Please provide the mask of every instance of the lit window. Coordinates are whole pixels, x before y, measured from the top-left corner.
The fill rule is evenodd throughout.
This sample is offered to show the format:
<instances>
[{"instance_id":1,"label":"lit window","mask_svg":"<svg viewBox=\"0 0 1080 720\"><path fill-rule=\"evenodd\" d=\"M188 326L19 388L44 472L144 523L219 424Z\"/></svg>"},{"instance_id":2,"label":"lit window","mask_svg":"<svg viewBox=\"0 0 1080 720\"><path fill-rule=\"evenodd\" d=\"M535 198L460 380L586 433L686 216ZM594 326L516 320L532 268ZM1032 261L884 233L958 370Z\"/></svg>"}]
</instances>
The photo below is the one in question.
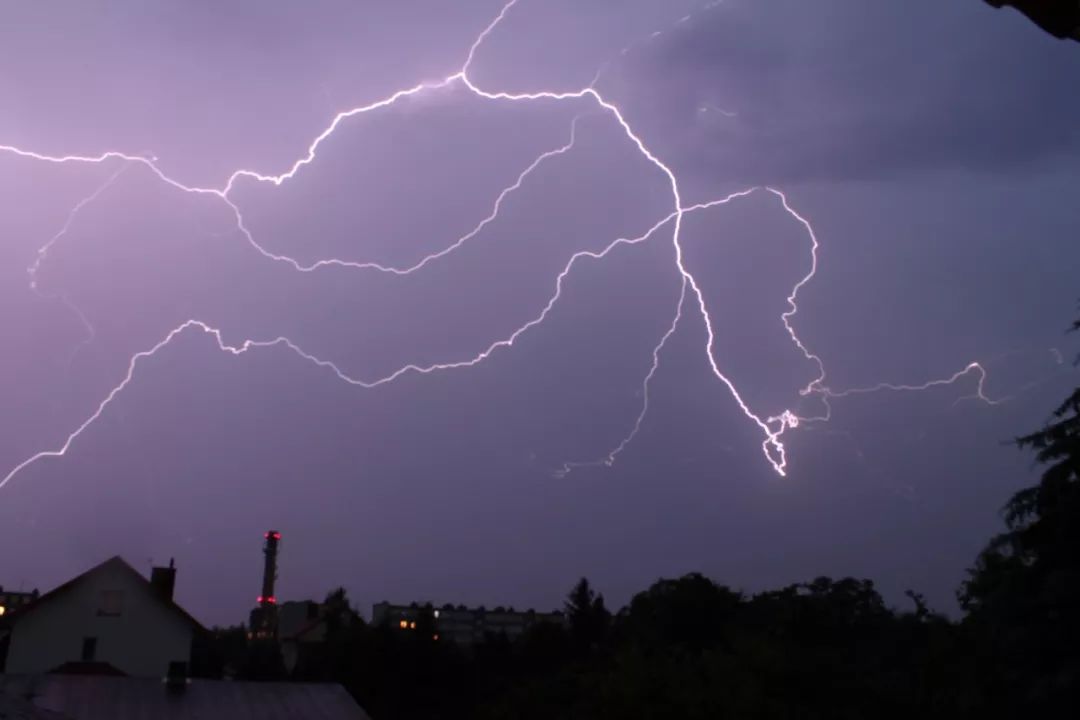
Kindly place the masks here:
<instances>
[{"instance_id":1,"label":"lit window","mask_svg":"<svg viewBox=\"0 0 1080 720\"><path fill-rule=\"evenodd\" d=\"M409 627L410 629L414 629L416 628L416 624L415 621L409 623Z\"/></svg>"},{"instance_id":2,"label":"lit window","mask_svg":"<svg viewBox=\"0 0 1080 720\"><path fill-rule=\"evenodd\" d=\"M440 615L440 611L438 610L434 610L434 618L437 619L438 619Z\"/></svg>"},{"instance_id":3,"label":"lit window","mask_svg":"<svg viewBox=\"0 0 1080 720\"><path fill-rule=\"evenodd\" d=\"M399 627L402 629L406 629L408 625L407 621L403 619L399 623Z\"/></svg>"},{"instance_id":4,"label":"lit window","mask_svg":"<svg viewBox=\"0 0 1080 720\"><path fill-rule=\"evenodd\" d=\"M0 605L0 617L1 617L5 614L6 610L6 608L2 605Z\"/></svg>"}]
</instances>

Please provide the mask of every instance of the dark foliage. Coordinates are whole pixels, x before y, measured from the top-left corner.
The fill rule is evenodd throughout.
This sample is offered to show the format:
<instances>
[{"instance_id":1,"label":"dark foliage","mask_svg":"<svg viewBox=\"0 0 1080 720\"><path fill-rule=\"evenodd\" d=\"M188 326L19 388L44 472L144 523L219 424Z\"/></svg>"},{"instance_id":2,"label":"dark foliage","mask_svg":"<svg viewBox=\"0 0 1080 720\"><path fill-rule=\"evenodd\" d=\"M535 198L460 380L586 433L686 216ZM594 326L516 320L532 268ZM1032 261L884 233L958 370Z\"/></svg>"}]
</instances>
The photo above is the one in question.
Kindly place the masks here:
<instances>
[{"instance_id":1,"label":"dark foliage","mask_svg":"<svg viewBox=\"0 0 1080 720\"><path fill-rule=\"evenodd\" d=\"M601 645L606 638L612 617L605 606L603 596L595 593L586 578L582 578L570 593L565 605L565 610L569 623L570 634L580 654L587 654Z\"/></svg>"},{"instance_id":2,"label":"dark foliage","mask_svg":"<svg viewBox=\"0 0 1080 720\"><path fill-rule=\"evenodd\" d=\"M979 642L982 691L996 700L996 707L1018 712L1050 711L1080 697L1080 578L1080 386L1056 410L1043 430L1017 439L1019 446L1033 450L1045 470L1038 485L1017 492L1004 508L1006 531L994 538L980 556L958 595L968 613L967 624ZM1073 329L1080 329L1080 320Z\"/></svg>"},{"instance_id":3,"label":"dark foliage","mask_svg":"<svg viewBox=\"0 0 1080 720\"><path fill-rule=\"evenodd\" d=\"M822 578L749 598L697 574L659 581L613 617L586 581L579 582L567 597L568 625L536 624L514 641L493 635L468 650L435 638L433 617L418 623L416 630L403 631L395 626L369 626L358 619L328 623L325 641L293 669L292 680L341 682L374 718L545 718L843 718L958 717L967 706L957 688L968 687L959 629L919 605L915 613L890 611L868 580ZM263 644L246 643L242 628L215 631L217 667L236 668L239 678L274 679L281 677L280 657ZM356 617L340 594L341 617Z\"/></svg>"}]
</instances>

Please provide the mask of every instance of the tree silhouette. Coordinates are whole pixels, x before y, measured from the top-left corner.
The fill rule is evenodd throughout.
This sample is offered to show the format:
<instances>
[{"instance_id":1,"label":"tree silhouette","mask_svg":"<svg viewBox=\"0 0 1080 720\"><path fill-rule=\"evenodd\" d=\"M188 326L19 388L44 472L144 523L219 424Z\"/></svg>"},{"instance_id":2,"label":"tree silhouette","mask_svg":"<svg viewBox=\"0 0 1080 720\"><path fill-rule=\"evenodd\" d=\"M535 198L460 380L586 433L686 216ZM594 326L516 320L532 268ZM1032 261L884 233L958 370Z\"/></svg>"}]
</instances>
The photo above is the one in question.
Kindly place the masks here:
<instances>
[{"instance_id":1,"label":"tree silhouette","mask_svg":"<svg viewBox=\"0 0 1080 720\"><path fill-rule=\"evenodd\" d=\"M977 559L958 596L982 645L985 657L983 677L988 693L998 698L998 704L1011 703L1029 713L1034 707L1052 708L1080 684L1080 457L1080 386L1054 412L1052 418L1042 430L1017 439L1018 446L1032 450L1045 468L1039 484L1016 492L1004 508L1006 531L993 538ZM1080 329L1080 320L1072 328Z\"/></svg>"},{"instance_id":2,"label":"tree silhouette","mask_svg":"<svg viewBox=\"0 0 1080 720\"><path fill-rule=\"evenodd\" d=\"M622 622L625 633L643 646L680 646L692 651L700 651L721 642L725 626L729 623L742 602L741 595L718 585L696 572L677 579L658 581L647 590L634 596Z\"/></svg>"},{"instance_id":3,"label":"tree silhouette","mask_svg":"<svg viewBox=\"0 0 1080 720\"><path fill-rule=\"evenodd\" d=\"M572 589L565 604L571 635L579 649L588 650L594 648L605 639L612 618L604 603L603 594L596 594L584 576Z\"/></svg>"}]
</instances>

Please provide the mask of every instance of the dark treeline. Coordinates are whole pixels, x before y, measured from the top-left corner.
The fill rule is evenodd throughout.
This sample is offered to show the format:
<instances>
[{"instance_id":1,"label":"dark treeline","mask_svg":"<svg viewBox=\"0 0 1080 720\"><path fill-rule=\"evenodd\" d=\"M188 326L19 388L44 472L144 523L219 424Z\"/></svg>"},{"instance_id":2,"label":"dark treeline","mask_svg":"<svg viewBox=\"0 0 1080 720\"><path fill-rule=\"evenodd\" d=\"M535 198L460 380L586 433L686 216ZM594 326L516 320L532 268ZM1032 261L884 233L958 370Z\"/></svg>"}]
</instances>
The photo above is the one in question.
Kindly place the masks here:
<instances>
[{"instance_id":1,"label":"dark treeline","mask_svg":"<svg viewBox=\"0 0 1080 720\"><path fill-rule=\"evenodd\" d=\"M341 682L374 718L503 718L519 720L621 718L877 719L1066 717L1075 712L1080 670L1080 394L1078 387L1041 431L1018 440L1045 468L1040 483L1017 493L1004 507L1005 530L987 544L958 593L965 616L954 622L930 610L918 593L908 592L909 607L888 608L870 580L823 578L749 596L695 574L655 583L614 615L584 579L570 592L565 605L569 626L537 625L514 642L494 636L467 651L434 638L434 619L421 617L417 633L367 625L350 609L343 591L331 594L327 643L300 659L291 679ZM209 673L231 664L242 678L281 679L286 676L277 649L248 643L240 628L220 631L204 657Z\"/></svg>"}]
</instances>

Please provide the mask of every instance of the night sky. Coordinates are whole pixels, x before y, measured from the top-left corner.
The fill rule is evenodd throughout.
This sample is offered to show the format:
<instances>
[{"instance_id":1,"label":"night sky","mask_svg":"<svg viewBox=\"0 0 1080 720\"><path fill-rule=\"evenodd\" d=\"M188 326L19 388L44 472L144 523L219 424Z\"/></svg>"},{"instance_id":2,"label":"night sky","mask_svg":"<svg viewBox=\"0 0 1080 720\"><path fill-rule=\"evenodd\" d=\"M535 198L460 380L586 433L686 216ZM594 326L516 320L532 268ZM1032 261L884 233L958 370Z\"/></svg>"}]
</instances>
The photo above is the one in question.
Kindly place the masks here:
<instances>
[{"instance_id":1,"label":"night sky","mask_svg":"<svg viewBox=\"0 0 1080 720\"><path fill-rule=\"evenodd\" d=\"M987 374L982 390L994 405L977 398L979 372L921 392L884 390L832 399L831 421L786 430L787 476L778 475L762 451L763 434L710 369L702 313L691 293L648 387L649 413L612 467L601 462L634 429L655 347L672 325L681 287L671 224L602 258L579 257L561 284L561 295L542 321L496 350L483 363L426 374L410 372L371 390L347 383L283 345L222 353L215 338L196 327L139 361L131 379L61 456L26 465L0 490L0 586L48 589L116 553L144 571L175 556L179 601L206 624L243 621L260 588L262 531L283 532L279 599L319 598L343 584L365 613L373 602L415 600L552 609L584 574L617 606L659 577L697 571L749 592L826 575L870 577L895 604L909 587L954 612L953 594L977 552L1000 525L998 509L1039 472L1008 440L1037 427L1075 381L1076 340L1063 332L1074 318L1080 265L1080 48L1054 39L1014 13L975 0L519 0L477 48L468 80L489 93L598 91L678 180L684 207L767 184L784 192L821 241L817 274L798 291L797 335L827 368L826 387L839 391L948 379L978 361ZM634 145L613 114L592 99L492 101L470 92L460 80L342 120L308 163L281 185L240 176L228 193L262 254L239 229L230 203L212 193L184 192L140 161L54 162L17 153L155 158L154 168L184 188L222 188L236 169L285 174L338 114L461 70L475 40L503 9L503 0L310 0L303 2L18 2L0 25L0 478L38 452L59 449L125 379L131 360L192 318L221 330L223 344L286 338L342 373L369 382L413 365L468 361L540 315L556 290L556 276L581 251L600 253L618 238L638 238L675 209L669 178ZM682 217L682 261L700 288L714 330L713 358L750 409L763 419L790 409L804 417L824 412L820 395L799 396L818 371L786 334L787 296L811 268L811 237L775 194L764 191ZM407 275L336 265L306 270L320 259L406 268L451 245L491 214L498 197L541 155L574 145L543 160L499 205L499 215L454 251Z\"/></svg>"}]
</instances>

